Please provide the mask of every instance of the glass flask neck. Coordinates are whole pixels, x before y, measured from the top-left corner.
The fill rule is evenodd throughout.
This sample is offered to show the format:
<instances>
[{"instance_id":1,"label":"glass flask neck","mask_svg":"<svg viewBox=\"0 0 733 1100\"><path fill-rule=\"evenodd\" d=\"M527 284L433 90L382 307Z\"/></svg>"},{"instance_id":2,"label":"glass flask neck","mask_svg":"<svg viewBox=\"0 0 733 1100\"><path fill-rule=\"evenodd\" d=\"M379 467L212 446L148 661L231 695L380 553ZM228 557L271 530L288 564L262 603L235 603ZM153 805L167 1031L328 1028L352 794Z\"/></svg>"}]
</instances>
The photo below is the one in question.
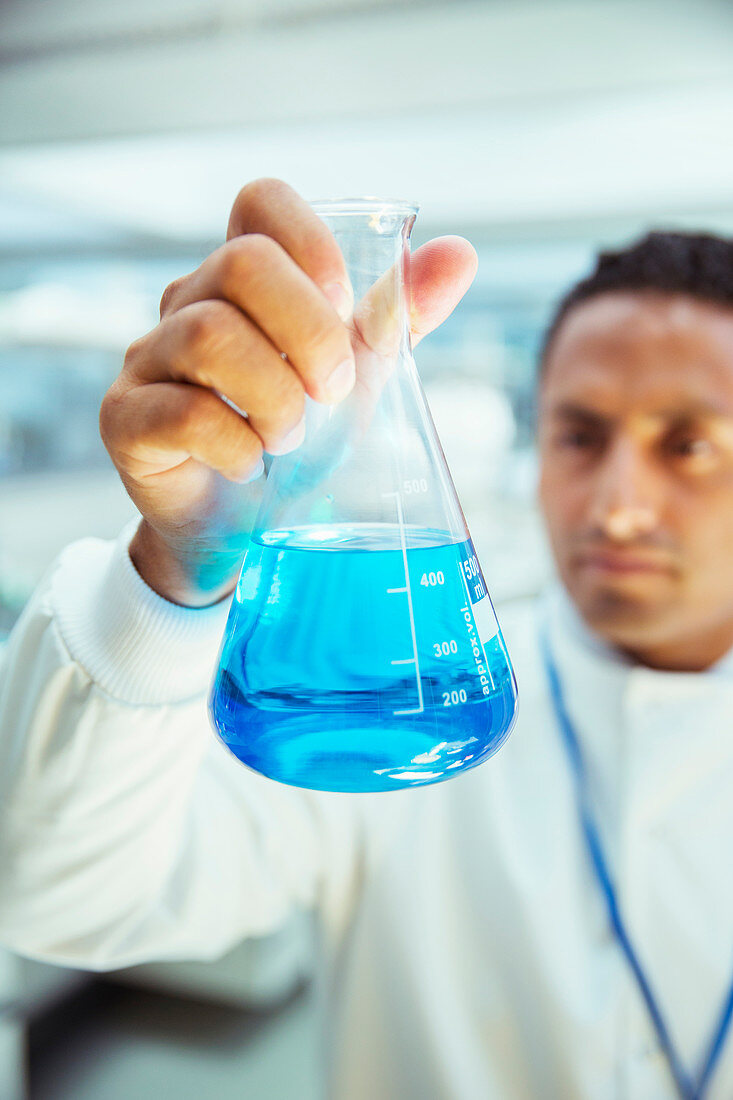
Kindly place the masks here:
<instances>
[{"instance_id":1,"label":"glass flask neck","mask_svg":"<svg viewBox=\"0 0 733 1100\"><path fill-rule=\"evenodd\" d=\"M366 300L376 283L381 283L380 303L394 319L406 340L409 340L410 284L410 236L418 209L417 205L411 202L358 198L314 202L312 206L331 231L344 258L355 302Z\"/></svg>"},{"instance_id":2,"label":"glass flask neck","mask_svg":"<svg viewBox=\"0 0 733 1100\"><path fill-rule=\"evenodd\" d=\"M353 312L348 322L357 378L350 394L336 406L306 401L306 438L298 449L273 460L255 527L263 543L271 536L300 539L305 545L317 537L318 545L344 550L344 538L353 550L360 549L365 536L370 545L392 539L411 547L427 541L438 546L466 541L468 534L411 353L409 236L416 216L415 205L369 199L313 204L341 251L353 292Z\"/></svg>"}]
</instances>

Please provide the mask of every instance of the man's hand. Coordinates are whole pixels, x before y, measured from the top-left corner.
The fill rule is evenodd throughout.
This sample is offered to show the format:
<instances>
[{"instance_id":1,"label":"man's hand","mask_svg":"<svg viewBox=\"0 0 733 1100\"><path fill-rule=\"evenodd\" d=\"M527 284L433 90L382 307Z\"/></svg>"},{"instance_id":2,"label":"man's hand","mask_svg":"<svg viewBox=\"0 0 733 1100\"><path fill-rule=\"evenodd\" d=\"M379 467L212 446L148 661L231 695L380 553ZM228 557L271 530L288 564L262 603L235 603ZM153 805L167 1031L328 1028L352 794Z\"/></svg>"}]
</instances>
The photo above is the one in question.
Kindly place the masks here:
<instances>
[{"instance_id":1,"label":"man's hand","mask_svg":"<svg viewBox=\"0 0 733 1100\"><path fill-rule=\"evenodd\" d=\"M354 386L355 364L350 325L353 303L344 261L332 234L304 200L281 181L263 179L247 185L238 195L231 213L226 243L209 256L196 271L172 283L162 295L160 324L129 347L122 370L103 401L100 420L102 436L128 492L143 518L129 550L142 579L165 598L192 607L213 603L233 588L245 551L259 489L254 483L262 471L262 453L286 454L303 441L305 395L328 405L341 401ZM431 241L413 254L411 268L413 343L444 321L466 291L476 272L476 254L467 240L451 237ZM246 419L221 398L247 413Z\"/></svg>"}]
</instances>

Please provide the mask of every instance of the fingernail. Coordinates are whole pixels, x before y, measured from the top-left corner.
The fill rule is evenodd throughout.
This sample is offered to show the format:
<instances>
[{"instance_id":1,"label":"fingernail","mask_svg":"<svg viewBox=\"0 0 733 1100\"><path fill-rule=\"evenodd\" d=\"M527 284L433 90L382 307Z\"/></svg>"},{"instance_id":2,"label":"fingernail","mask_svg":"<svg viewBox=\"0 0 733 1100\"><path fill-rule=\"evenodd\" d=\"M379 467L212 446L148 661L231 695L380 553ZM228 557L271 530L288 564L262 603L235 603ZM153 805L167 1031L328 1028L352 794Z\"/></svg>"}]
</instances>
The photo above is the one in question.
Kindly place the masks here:
<instances>
[{"instance_id":1,"label":"fingernail","mask_svg":"<svg viewBox=\"0 0 733 1100\"><path fill-rule=\"evenodd\" d=\"M296 426L281 441L278 446L276 451L270 452L279 455L286 454L297 448L303 441L305 437L305 416L303 416Z\"/></svg>"},{"instance_id":2,"label":"fingernail","mask_svg":"<svg viewBox=\"0 0 733 1100\"><path fill-rule=\"evenodd\" d=\"M355 379L355 367L353 359L349 358L341 362L327 378L326 387L329 398L334 402L342 400L352 390Z\"/></svg>"},{"instance_id":3,"label":"fingernail","mask_svg":"<svg viewBox=\"0 0 733 1100\"><path fill-rule=\"evenodd\" d=\"M327 285L323 290L325 295L334 307L340 318L345 322L351 318L353 306L353 300L352 296L341 283L336 282Z\"/></svg>"},{"instance_id":4,"label":"fingernail","mask_svg":"<svg viewBox=\"0 0 733 1100\"><path fill-rule=\"evenodd\" d=\"M250 483L256 481L264 472L265 468L263 460L261 458L257 465L247 478L245 479L245 483Z\"/></svg>"}]
</instances>

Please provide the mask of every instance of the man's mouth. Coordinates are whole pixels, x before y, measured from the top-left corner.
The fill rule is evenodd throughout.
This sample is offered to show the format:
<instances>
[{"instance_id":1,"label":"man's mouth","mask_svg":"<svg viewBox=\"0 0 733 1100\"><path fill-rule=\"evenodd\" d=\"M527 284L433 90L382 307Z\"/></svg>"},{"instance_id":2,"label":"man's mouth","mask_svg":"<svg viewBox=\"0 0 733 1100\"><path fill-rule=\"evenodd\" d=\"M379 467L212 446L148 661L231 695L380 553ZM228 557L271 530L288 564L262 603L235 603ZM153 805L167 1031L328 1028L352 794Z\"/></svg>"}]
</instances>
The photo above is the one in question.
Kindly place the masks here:
<instances>
[{"instance_id":1,"label":"man's mouth","mask_svg":"<svg viewBox=\"0 0 733 1100\"><path fill-rule=\"evenodd\" d=\"M591 548L575 555L575 562L578 567L593 573L619 576L641 574L659 575L663 574L670 575L675 571L674 566L669 557L657 552L616 548Z\"/></svg>"}]
</instances>

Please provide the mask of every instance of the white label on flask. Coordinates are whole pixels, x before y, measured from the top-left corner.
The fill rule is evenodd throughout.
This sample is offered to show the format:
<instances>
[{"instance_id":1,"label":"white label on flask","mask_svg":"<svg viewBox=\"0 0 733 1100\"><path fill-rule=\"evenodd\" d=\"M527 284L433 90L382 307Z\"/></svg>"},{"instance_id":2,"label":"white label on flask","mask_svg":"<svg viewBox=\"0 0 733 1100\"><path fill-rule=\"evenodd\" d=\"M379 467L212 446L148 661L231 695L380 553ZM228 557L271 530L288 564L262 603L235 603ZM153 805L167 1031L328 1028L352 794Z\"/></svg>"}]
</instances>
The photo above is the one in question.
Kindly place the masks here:
<instances>
[{"instance_id":1,"label":"white label on flask","mask_svg":"<svg viewBox=\"0 0 733 1100\"><path fill-rule=\"evenodd\" d=\"M472 552L465 558L461 559L461 570L465 587L470 601L477 632L483 646L496 636L499 630L498 624L476 554ZM468 543L472 551L472 544Z\"/></svg>"},{"instance_id":2,"label":"white label on flask","mask_svg":"<svg viewBox=\"0 0 733 1100\"><path fill-rule=\"evenodd\" d=\"M487 594L479 600L471 605L479 638L484 646L497 635L499 629L497 620L490 600Z\"/></svg>"}]
</instances>

